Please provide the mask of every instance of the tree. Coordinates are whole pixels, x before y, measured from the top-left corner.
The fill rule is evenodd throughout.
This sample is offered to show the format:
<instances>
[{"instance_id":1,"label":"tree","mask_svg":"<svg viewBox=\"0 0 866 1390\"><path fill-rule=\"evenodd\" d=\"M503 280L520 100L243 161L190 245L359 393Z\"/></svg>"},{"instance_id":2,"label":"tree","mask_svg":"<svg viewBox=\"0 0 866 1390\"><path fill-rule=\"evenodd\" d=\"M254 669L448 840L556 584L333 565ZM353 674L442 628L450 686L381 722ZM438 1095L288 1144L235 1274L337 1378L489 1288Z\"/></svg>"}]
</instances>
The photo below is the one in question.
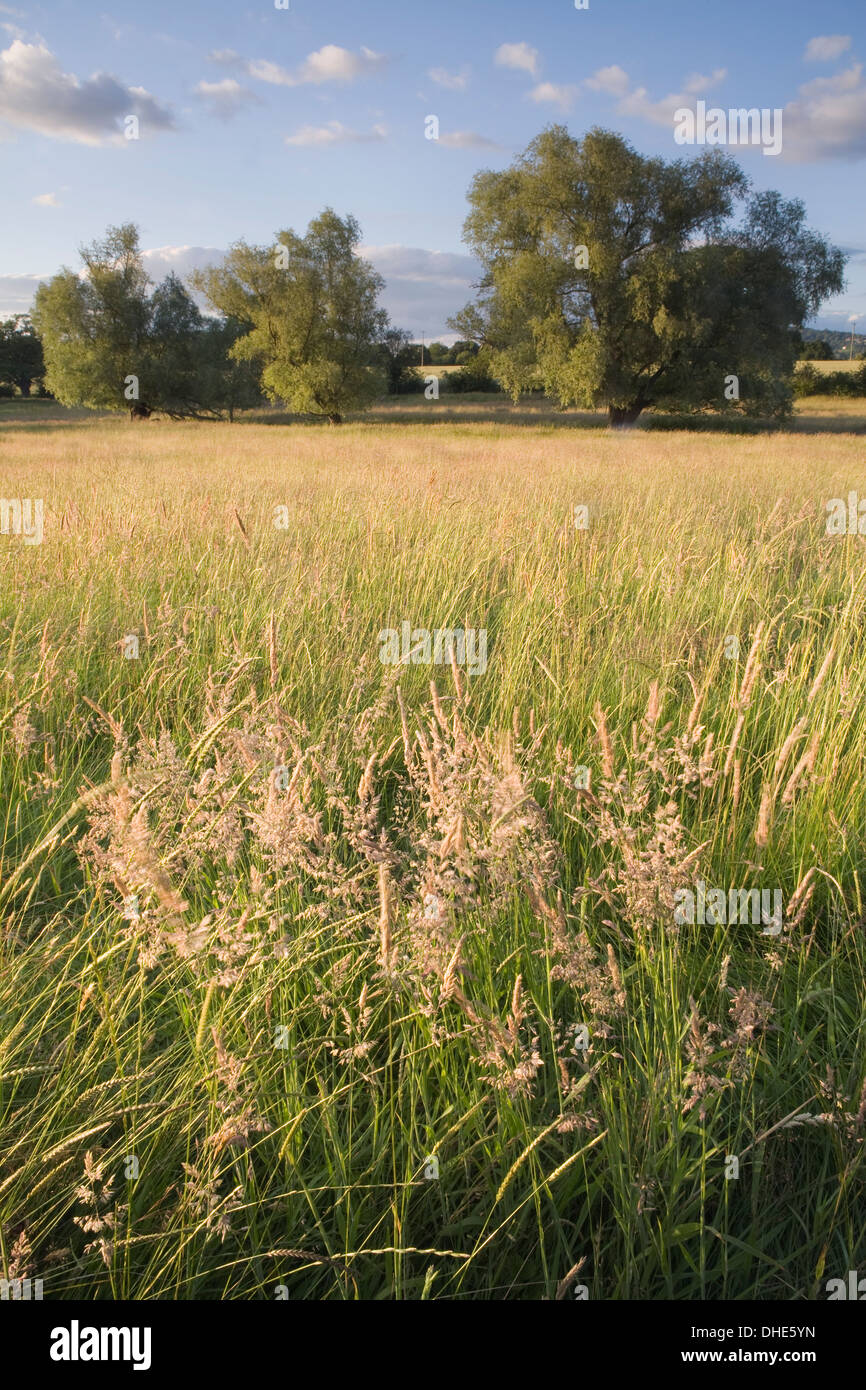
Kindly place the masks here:
<instances>
[{"instance_id":1,"label":"tree","mask_svg":"<svg viewBox=\"0 0 866 1390\"><path fill-rule=\"evenodd\" d=\"M464 236L484 267L479 297L448 324L484 347L494 375L513 396L539 383L563 405L606 406L612 426L632 424L647 406L706 407L783 415L791 408L791 377L796 355L794 334L826 296L842 289L844 257L803 225L803 205L771 193L748 197L749 182L731 157L714 148L691 160L645 159L615 133L594 129L578 141L559 125L542 132L509 170L480 172L473 182ZM741 226L730 224L737 202L746 208Z\"/></svg>"},{"instance_id":2,"label":"tree","mask_svg":"<svg viewBox=\"0 0 866 1390\"><path fill-rule=\"evenodd\" d=\"M798 343L798 361L828 361L835 360L835 354L829 342L823 339L813 339Z\"/></svg>"},{"instance_id":3,"label":"tree","mask_svg":"<svg viewBox=\"0 0 866 1390\"><path fill-rule=\"evenodd\" d=\"M229 349L237 361L260 360L262 388L271 400L285 400L295 412L322 416L337 425L346 409L366 407L382 389L381 369L376 366L388 315L375 304L385 282L356 252L361 230L353 217L342 218L327 208L301 237L289 230L278 233L274 247L257 247L241 241L231 247L223 265L196 273L193 283L219 312L245 325L246 331Z\"/></svg>"},{"instance_id":4,"label":"tree","mask_svg":"<svg viewBox=\"0 0 866 1390\"><path fill-rule=\"evenodd\" d=\"M104 239L80 250L86 273L82 277L66 267L37 290L33 314L35 326L44 343L47 388L61 403L98 409L121 410L135 400L134 387L146 381L149 367L148 336L150 316L149 294L150 282L142 263L137 230L132 224L109 228Z\"/></svg>"},{"instance_id":5,"label":"tree","mask_svg":"<svg viewBox=\"0 0 866 1390\"><path fill-rule=\"evenodd\" d=\"M29 315L20 314L0 323L0 381L17 386L23 396L29 396L33 385L41 383L45 373L42 344Z\"/></svg>"},{"instance_id":6,"label":"tree","mask_svg":"<svg viewBox=\"0 0 866 1390\"><path fill-rule=\"evenodd\" d=\"M263 397L260 385L261 365L256 359L239 360L230 354L232 346L245 331L244 325L232 318L207 319L198 345L200 388L214 409L225 413L231 423L234 419L236 411L250 409L262 403Z\"/></svg>"},{"instance_id":7,"label":"tree","mask_svg":"<svg viewBox=\"0 0 866 1390\"><path fill-rule=\"evenodd\" d=\"M257 404L261 398L257 383L257 365L253 362L238 362L229 356L229 350L243 330L238 322L222 319L206 319L178 277L172 273L155 289L150 302L151 316L149 338L148 394L161 411L175 418L219 418L224 411L232 421L236 410Z\"/></svg>"},{"instance_id":8,"label":"tree","mask_svg":"<svg viewBox=\"0 0 866 1390\"><path fill-rule=\"evenodd\" d=\"M110 410L129 409L132 419L146 418L156 409L175 418L214 418L256 401L255 372L227 358L228 348L238 335L238 325L206 320L178 277L171 273L155 290L144 268L136 227L130 224L109 228L104 239L82 249L85 275L65 269L37 291L34 319L44 341L47 386L61 403Z\"/></svg>"},{"instance_id":9,"label":"tree","mask_svg":"<svg viewBox=\"0 0 866 1390\"><path fill-rule=\"evenodd\" d=\"M425 356L428 362L432 365L444 365L450 363L450 349L438 341L433 341L427 345L425 352Z\"/></svg>"},{"instance_id":10,"label":"tree","mask_svg":"<svg viewBox=\"0 0 866 1390\"><path fill-rule=\"evenodd\" d=\"M204 322L201 312L177 276L171 272L153 292L149 303L150 315L148 343L147 399L158 400L162 409L171 415L196 413L200 404L200 343Z\"/></svg>"},{"instance_id":11,"label":"tree","mask_svg":"<svg viewBox=\"0 0 866 1390\"><path fill-rule=\"evenodd\" d=\"M412 341L410 334L404 330L389 326L382 334L379 346L379 359L385 374L387 394L401 394L421 386L422 380L413 369L418 359L418 348Z\"/></svg>"},{"instance_id":12,"label":"tree","mask_svg":"<svg viewBox=\"0 0 866 1390\"><path fill-rule=\"evenodd\" d=\"M479 344L470 340L458 340L452 346L450 353L450 362L455 365L468 365L479 352Z\"/></svg>"}]
</instances>

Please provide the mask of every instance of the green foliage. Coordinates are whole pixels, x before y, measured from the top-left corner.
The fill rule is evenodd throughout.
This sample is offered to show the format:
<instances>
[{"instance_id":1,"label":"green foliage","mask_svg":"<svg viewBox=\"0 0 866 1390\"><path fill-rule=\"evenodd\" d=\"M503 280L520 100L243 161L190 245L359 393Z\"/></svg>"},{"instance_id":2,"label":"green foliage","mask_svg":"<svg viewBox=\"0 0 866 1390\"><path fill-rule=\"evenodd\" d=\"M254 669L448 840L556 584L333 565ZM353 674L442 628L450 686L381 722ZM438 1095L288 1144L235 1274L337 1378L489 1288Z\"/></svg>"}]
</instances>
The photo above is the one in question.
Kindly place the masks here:
<instances>
[{"instance_id":1,"label":"green foliage","mask_svg":"<svg viewBox=\"0 0 866 1390\"><path fill-rule=\"evenodd\" d=\"M424 351L425 361L431 365L446 365L451 363L452 359L450 353L450 349L440 342L435 341L425 346Z\"/></svg>"},{"instance_id":2,"label":"green foliage","mask_svg":"<svg viewBox=\"0 0 866 1390\"><path fill-rule=\"evenodd\" d=\"M798 347L798 361L830 361L835 360L835 354L830 343L824 339L815 339L802 342Z\"/></svg>"},{"instance_id":3,"label":"green foliage","mask_svg":"<svg viewBox=\"0 0 866 1390\"><path fill-rule=\"evenodd\" d=\"M0 383L16 386L24 396L29 396L34 384L39 385L43 380L45 372L42 344L29 315L20 314L0 323Z\"/></svg>"},{"instance_id":4,"label":"green foliage","mask_svg":"<svg viewBox=\"0 0 866 1390\"><path fill-rule=\"evenodd\" d=\"M498 392L502 389L499 383L490 375L486 362L470 362L461 367L460 371L448 374L444 381L446 391L458 393L479 392Z\"/></svg>"},{"instance_id":5,"label":"green foliage","mask_svg":"<svg viewBox=\"0 0 866 1390\"><path fill-rule=\"evenodd\" d=\"M423 381L413 369L419 355L418 349L406 331L393 327L388 327L382 335L378 348L378 357L386 378L386 387L388 394L404 394L423 390Z\"/></svg>"},{"instance_id":6,"label":"green foliage","mask_svg":"<svg viewBox=\"0 0 866 1390\"><path fill-rule=\"evenodd\" d=\"M452 363L456 365L466 365L472 361L474 357L478 355L480 349L478 344L469 340L459 340L453 344L450 353Z\"/></svg>"},{"instance_id":7,"label":"green foliage","mask_svg":"<svg viewBox=\"0 0 866 1390\"><path fill-rule=\"evenodd\" d=\"M793 386L795 396L799 398L815 395L823 395L841 397L866 397L866 364L857 371L819 372L808 363L798 369L794 377Z\"/></svg>"},{"instance_id":8,"label":"green foliage","mask_svg":"<svg viewBox=\"0 0 866 1390\"><path fill-rule=\"evenodd\" d=\"M424 347L424 360L432 365L466 365L471 362L480 350L478 344L470 340L458 340L450 348L438 342L434 342Z\"/></svg>"},{"instance_id":9,"label":"green foliage","mask_svg":"<svg viewBox=\"0 0 866 1390\"><path fill-rule=\"evenodd\" d=\"M242 332L242 326L234 320L205 319L177 277L171 273L154 292L151 302L152 365L150 378L155 398L164 412L178 417L191 414L226 412L232 419L236 409L254 407L262 398L257 384L258 372L255 362L236 360L229 351Z\"/></svg>"},{"instance_id":10,"label":"green foliage","mask_svg":"<svg viewBox=\"0 0 866 1390\"><path fill-rule=\"evenodd\" d=\"M226 353L239 332L237 327L206 320L177 276L170 274L154 291L143 265L136 227L130 224L108 230L105 239L81 250L86 273L82 277L66 268L37 291L33 320L44 341L47 386L61 403L114 411L128 409L136 403L175 417L209 415L256 403L255 373L240 371Z\"/></svg>"},{"instance_id":11,"label":"green foliage","mask_svg":"<svg viewBox=\"0 0 866 1390\"><path fill-rule=\"evenodd\" d=\"M790 410L795 346L791 330L813 315L824 297L841 289L844 257L803 225L804 207L769 191L748 196L748 181L733 159L714 148L691 161L643 158L616 134L596 129L577 141L562 127L552 127L537 137L516 163L502 173L480 172L472 184L465 236L485 270L480 297L452 320L450 326L487 347L495 375L515 398L538 381L563 405L607 406L613 423L631 423L646 406L705 407L784 417ZM739 377L739 400L725 398L726 378ZM737 200L745 200L743 221L735 227L730 222Z\"/></svg>"},{"instance_id":12,"label":"green foliage","mask_svg":"<svg viewBox=\"0 0 866 1390\"><path fill-rule=\"evenodd\" d=\"M81 405L96 409L121 410L129 405L124 393L127 375L135 375L146 381L148 366L149 278L143 268L137 230L132 224L109 228L104 239L80 250L86 273L83 277L66 268L37 290L33 318L44 345L47 387L62 404Z\"/></svg>"},{"instance_id":13,"label":"green foliage","mask_svg":"<svg viewBox=\"0 0 866 1390\"><path fill-rule=\"evenodd\" d=\"M808 363L796 371L793 381L793 394L797 398L823 393L822 382L822 374Z\"/></svg>"},{"instance_id":14,"label":"green foliage","mask_svg":"<svg viewBox=\"0 0 866 1390\"><path fill-rule=\"evenodd\" d=\"M222 266L197 273L192 280L215 308L245 325L246 331L230 348L237 361L260 361L262 386L269 399L286 401L294 411L327 417L337 423L345 410L367 407L382 390L381 351L388 315L375 304L385 282L356 252L361 233L357 221L326 209L309 227L304 238L291 231L279 231L273 247L258 247L239 241L230 250Z\"/></svg>"}]
</instances>

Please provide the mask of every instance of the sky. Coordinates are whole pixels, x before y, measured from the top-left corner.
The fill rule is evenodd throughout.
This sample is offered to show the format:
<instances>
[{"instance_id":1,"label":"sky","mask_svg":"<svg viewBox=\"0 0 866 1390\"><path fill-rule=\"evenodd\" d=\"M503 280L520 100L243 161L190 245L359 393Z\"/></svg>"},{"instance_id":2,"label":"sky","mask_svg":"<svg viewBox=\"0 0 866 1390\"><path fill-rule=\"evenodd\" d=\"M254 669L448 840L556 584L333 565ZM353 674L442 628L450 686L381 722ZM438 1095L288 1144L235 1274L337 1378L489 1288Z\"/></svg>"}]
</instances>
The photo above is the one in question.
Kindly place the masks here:
<instances>
[{"instance_id":1,"label":"sky","mask_svg":"<svg viewBox=\"0 0 866 1390\"><path fill-rule=\"evenodd\" d=\"M782 110L781 153L742 143L731 149L756 186L804 200L808 223L849 254L847 290L823 306L814 326L866 330L866 4L857 0L737 0L687 5L666 0L560 0L241 0L53 1L49 4L0 4L0 315L26 311L39 280L78 262L78 248L123 221L137 223L152 278L216 261L236 239L271 245L280 229L300 231L326 206L359 219L363 253L387 280L382 301L395 323L417 337L450 339L446 319L471 299L478 268L461 239L468 187L478 169L504 169L546 125L562 122L576 138L594 125L617 131L645 155L694 158L699 147L677 144L675 111L698 108Z\"/></svg>"}]
</instances>

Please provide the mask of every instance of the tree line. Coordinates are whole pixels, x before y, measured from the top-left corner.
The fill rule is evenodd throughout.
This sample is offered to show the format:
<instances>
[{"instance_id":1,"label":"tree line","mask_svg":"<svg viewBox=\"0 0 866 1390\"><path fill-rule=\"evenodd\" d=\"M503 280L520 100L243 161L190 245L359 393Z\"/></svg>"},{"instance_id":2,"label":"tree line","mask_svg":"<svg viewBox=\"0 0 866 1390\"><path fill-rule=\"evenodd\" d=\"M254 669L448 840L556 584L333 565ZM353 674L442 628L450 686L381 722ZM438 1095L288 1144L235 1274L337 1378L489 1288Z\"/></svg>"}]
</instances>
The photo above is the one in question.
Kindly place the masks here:
<instances>
[{"instance_id":1,"label":"tree line","mask_svg":"<svg viewBox=\"0 0 866 1390\"><path fill-rule=\"evenodd\" d=\"M0 321L0 395L13 395L16 388L23 396L28 397L34 387L44 390L45 366L41 341L29 314L17 314L4 321Z\"/></svg>"},{"instance_id":2,"label":"tree line","mask_svg":"<svg viewBox=\"0 0 866 1390\"><path fill-rule=\"evenodd\" d=\"M629 425L648 407L731 410L783 419L793 407L793 375L805 325L826 298L844 288L844 254L807 226L802 202L755 190L734 160L716 147L686 161L643 157L616 133L595 129L578 139L556 125L542 132L507 170L479 172L471 185L464 236L483 268L476 296L447 326L461 336L454 350L431 344L426 361L452 355L470 383L492 376L515 400L525 391L542 391L563 407L607 408L612 425ZM146 274L135 226L110 227L104 239L82 249L82 274L66 268L36 292L32 331L42 343L45 388L63 403L142 414L157 410L176 417L225 418L266 399L332 422L418 380L419 349L378 304L385 281L359 253L360 225L328 208L302 234L281 229L271 245L232 244L221 264L194 272L187 287L173 274L154 287ZM210 312L203 314L190 291L200 295Z\"/></svg>"}]
</instances>

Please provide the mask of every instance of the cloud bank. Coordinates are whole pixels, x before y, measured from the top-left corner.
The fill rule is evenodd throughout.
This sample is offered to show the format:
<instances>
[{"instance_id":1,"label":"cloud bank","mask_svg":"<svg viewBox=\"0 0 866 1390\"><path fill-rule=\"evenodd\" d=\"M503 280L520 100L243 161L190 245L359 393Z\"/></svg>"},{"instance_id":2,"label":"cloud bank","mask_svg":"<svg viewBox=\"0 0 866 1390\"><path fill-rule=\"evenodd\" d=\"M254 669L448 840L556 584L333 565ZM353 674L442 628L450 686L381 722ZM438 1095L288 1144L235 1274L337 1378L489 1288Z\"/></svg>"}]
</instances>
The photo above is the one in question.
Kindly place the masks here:
<instances>
[{"instance_id":1,"label":"cloud bank","mask_svg":"<svg viewBox=\"0 0 866 1390\"><path fill-rule=\"evenodd\" d=\"M0 124L50 137L94 146L124 141L124 119L132 114L138 118L141 135L175 129L171 112L143 88L127 86L110 74L98 73L84 80L63 71L56 57L42 44L29 44L17 39L0 54Z\"/></svg>"}]
</instances>

